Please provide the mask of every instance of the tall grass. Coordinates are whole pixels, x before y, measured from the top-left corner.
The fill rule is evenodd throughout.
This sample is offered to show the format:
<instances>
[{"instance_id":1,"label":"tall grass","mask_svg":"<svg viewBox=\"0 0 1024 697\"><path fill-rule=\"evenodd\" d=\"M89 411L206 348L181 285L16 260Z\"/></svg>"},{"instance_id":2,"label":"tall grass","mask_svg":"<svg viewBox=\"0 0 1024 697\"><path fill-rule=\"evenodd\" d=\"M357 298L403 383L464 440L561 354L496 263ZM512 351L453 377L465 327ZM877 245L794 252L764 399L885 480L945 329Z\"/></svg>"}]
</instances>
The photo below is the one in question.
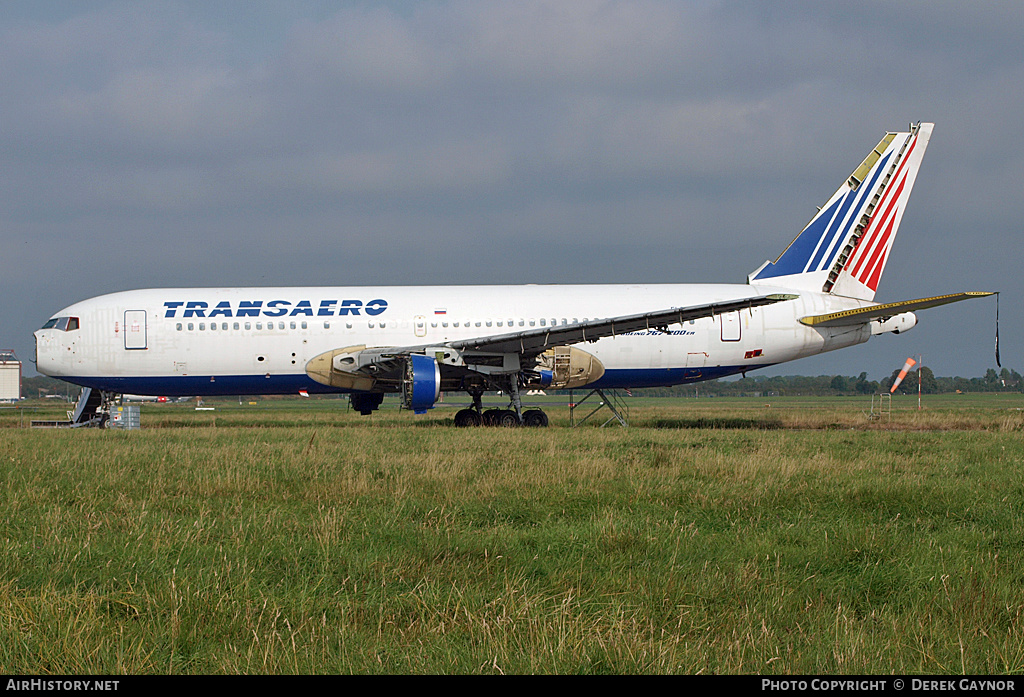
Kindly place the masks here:
<instances>
[{"instance_id":1,"label":"tall grass","mask_svg":"<svg viewBox=\"0 0 1024 697\"><path fill-rule=\"evenodd\" d=\"M887 428L840 404L818 410L742 404L696 410L691 404L662 404L657 410L634 409L631 429L566 429L567 413L552 409L554 428L453 430L445 410L415 422L408 414L383 413L368 419L319 408L201 411L144 409L142 432L0 430L0 672L21 673L1003 673L1024 669L1024 545L1021 416L1002 404L960 418L901 412Z\"/></svg>"}]
</instances>

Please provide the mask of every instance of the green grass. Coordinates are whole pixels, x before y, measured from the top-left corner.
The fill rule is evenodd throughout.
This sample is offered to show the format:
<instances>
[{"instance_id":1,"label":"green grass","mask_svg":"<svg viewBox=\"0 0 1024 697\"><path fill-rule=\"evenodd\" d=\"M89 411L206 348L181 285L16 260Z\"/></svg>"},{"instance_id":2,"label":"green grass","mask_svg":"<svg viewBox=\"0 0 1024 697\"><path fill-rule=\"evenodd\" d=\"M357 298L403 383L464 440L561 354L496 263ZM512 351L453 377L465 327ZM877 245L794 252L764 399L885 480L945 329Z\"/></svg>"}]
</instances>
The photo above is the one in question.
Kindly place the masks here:
<instances>
[{"instance_id":1,"label":"green grass","mask_svg":"<svg viewBox=\"0 0 1024 697\"><path fill-rule=\"evenodd\" d=\"M568 429L568 410L551 407L552 429L451 429L451 407L420 417L388 410L368 419L340 410L338 401L262 402L254 408L220 401L215 412L196 412L186 405L143 405L143 431L22 430L7 413L0 434L0 673L829 673L1015 673L1024 669L1024 438L1020 399L959 401L896 402L889 422L868 421L864 400L763 400L634 400L631 429Z\"/></svg>"}]
</instances>

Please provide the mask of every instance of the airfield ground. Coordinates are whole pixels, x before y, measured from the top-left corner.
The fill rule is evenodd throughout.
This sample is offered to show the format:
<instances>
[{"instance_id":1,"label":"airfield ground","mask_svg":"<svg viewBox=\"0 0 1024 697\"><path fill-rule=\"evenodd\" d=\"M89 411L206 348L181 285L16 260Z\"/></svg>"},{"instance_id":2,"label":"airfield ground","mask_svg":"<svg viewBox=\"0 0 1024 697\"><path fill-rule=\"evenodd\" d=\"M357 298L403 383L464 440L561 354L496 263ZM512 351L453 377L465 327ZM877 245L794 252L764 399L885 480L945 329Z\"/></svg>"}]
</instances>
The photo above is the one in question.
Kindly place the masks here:
<instances>
[{"instance_id":1,"label":"airfield ground","mask_svg":"<svg viewBox=\"0 0 1024 697\"><path fill-rule=\"evenodd\" d=\"M451 404L419 417L390 408L364 419L336 399L207 401L214 411L196 411L193 404L143 404L141 430L129 432L21 428L27 421L61 414L66 405L30 403L0 413L0 670L5 674L275 673L553 673L986 674L1024 671L1024 397L1017 395L928 396L919 412L916 397L894 398L891 419L870 419L868 398L631 399L629 428L571 428L564 398L549 398L550 429L453 429Z\"/></svg>"}]
</instances>

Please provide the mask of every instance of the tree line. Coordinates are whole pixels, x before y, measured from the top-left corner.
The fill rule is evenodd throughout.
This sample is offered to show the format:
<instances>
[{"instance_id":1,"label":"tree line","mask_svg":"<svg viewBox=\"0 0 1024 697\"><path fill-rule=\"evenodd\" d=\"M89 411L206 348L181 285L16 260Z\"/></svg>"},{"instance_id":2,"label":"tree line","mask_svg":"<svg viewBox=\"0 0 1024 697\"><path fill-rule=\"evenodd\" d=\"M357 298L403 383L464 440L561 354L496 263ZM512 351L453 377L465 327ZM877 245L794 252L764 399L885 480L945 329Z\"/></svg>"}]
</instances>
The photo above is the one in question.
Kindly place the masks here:
<instances>
[{"instance_id":1,"label":"tree line","mask_svg":"<svg viewBox=\"0 0 1024 697\"><path fill-rule=\"evenodd\" d=\"M672 387L631 390L635 396L756 396L815 395L827 396L888 393L901 370L897 369L881 381L869 380L865 371L858 376L829 375L817 376L750 376L735 380L718 380ZM919 377L921 394L984 392L1024 392L1024 378L1015 370L1004 368L998 372L994 369L988 369L983 377L936 377L930 368L926 366L908 373L896 390L896 394L917 394Z\"/></svg>"}]
</instances>

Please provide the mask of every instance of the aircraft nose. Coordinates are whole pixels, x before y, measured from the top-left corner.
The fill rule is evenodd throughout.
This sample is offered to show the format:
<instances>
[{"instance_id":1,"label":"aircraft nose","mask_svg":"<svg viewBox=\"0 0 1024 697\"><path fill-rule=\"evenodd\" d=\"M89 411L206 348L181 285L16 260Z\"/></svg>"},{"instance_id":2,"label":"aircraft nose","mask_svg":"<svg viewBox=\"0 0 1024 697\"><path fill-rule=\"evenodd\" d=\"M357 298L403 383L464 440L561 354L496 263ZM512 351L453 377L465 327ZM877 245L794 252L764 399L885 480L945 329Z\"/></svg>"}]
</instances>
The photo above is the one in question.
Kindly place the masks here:
<instances>
[{"instance_id":1,"label":"aircraft nose","mask_svg":"<svg viewBox=\"0 0 1024 697\"><path fill-rule=\"evenodd\" d=\"M39 329L33 333L35 341L35 358L36 368L40 373L50 376L56 376L58 373L57 369L59 357L58 343L50 330Z\"/></svg>"}]
</instances>

